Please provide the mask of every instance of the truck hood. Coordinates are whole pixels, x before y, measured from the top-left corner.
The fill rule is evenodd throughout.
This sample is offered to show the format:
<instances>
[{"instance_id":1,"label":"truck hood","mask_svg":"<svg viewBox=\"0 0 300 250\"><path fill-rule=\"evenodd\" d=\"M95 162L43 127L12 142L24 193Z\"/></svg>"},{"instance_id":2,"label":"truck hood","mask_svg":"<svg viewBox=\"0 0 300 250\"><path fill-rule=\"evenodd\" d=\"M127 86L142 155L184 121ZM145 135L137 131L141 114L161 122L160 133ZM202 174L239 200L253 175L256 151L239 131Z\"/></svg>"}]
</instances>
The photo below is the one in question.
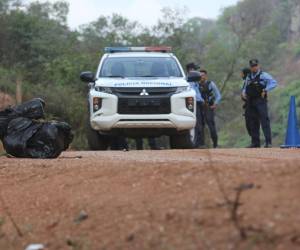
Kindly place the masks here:
<instances>
[{"instance_id":1,"label":"truck hood","mask_svg":"<svg viewBox=\"0 0 300 250\"><path fill-rule=\"evenodd\" d=\"M187 86L190 84L183 78L121 78L112 78L114 79L108 78L99 78L96 82L95 86L108 87L140 87L144 88L149 87L176 87Z\"/></svg>"}]
</instances>

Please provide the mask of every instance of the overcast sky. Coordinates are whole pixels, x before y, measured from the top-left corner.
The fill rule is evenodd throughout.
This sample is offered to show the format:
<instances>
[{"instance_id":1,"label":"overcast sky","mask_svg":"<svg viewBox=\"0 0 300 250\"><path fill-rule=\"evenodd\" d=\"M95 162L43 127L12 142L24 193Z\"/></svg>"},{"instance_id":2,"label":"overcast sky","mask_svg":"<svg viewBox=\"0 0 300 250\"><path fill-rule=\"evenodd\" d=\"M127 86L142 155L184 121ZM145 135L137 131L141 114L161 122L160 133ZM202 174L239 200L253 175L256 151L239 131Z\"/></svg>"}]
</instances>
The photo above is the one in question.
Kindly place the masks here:
<instances>
[{"instance_id":1,"label":"overcast sky","mask_svg":"<svg viewBox=\"0 0 300 250\"><path fill-rule=\"evenodd\" d=\"M161 14L160 10L164 7L182 7L187 6L189 10L188 17L198 16L208 18L215 18L219 15L222 8L232 5L238 2L238 0L207 0L209 1L199 0L66 0L70 6L70 11L68 21L69 25L73 28L75 28L82 24L85 24L96 20L101 15L110 15L113 13L117 13L139 22L145 25L151 25L156 23ZM55 2L55 0L50 0L50 2Z\"/></svg>"}]
</instances>

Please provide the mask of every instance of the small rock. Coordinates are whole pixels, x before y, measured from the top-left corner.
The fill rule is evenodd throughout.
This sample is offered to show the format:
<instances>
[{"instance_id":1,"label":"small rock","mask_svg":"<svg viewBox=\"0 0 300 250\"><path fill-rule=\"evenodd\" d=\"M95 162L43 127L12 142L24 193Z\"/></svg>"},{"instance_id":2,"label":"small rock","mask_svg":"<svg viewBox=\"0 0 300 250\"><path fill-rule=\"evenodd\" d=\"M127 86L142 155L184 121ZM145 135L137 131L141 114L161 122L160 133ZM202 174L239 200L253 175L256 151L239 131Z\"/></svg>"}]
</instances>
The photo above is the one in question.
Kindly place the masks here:
<instances>
[{"instance_id":1,"label":"small rock","mask_svg":"<svg viewBox=\"0 0 300 250\"><path fill-rule=\"evenodd\" d=\"M41 250L45 249L44 245L42 244L31 244L27 246L25 250Z\"/></svg>"},{"instance_id":2,"label":"small rock","mask_svg":"<svg viewBox=\"0 0 300 250\"><path fill-rule=\"evenodd\" d=\"M160 233L164 233L165 232L165 228L163 226L159 226L159 228L158 228Z\"/></svg>"},{"instance_id":3,"label":"small rock","mask_svg":"<svg viewBox=\"0 0 300 250\"><path fill-rule=\"evenodd\" d=\"M76 247L77 245L72 239L68 238L66 241L66 243L67 245L72 247Z\"/></svg>"},{"instance_id":4,"label":"small rock","mask_svg":"<svg viewBox=\"0 0 300 250\"><path fill-rule=\"evenodd\" d=\"M179 187L182 187L183 185L183 183L182 182L178 182L175 184Z\"/></svg>"},{"instance_id":5,"label":"small rock","mask_svg":"<svg viewBox=\"0 0 300 250\"><path fill-rule=\"evenodd\" d=\"M129 234L126 238L126 242L127 240L128 242L133 241L135 237L134 233Z\"/></svg>"},{"instance_id":6,"label":"small rock","mask_svg":"<svg viewBox=\"0 0 300 250\"><path fill-rule=\"evenodd\" d=\"M48 230L50 230L56 227L59 223L59 221L54 221L45 228Z\"/></svg>"},{"instance_id":7,"label":"small rock","mask_svg":"<svg viewBox=\"0 0 300 250\"><path fill-rule=\"evenodd\" d=\"M271 229L275 227L275 223L271 221L270 221L266 223L267 227Z\"/></svg>"},{"instance_id":8,"label":"small rock","mask_svg":"<svg viewBox=\"0 0 300 250\"><path fill-rule=\"evenodd\" d=\"M172 220L175 216L176 211L174 210L176 209L171 209L166 213L165 218L168 222L169 221Z\"/></svg>"},{"instance_id":9,"label":"small rock","mask_svg":"<svg viewBox=\"0 0 300 250\"><path fill-rule=\"evenodd\" d=\"M291 242L294 244L300 245L300 236L298 235L293 235L295 236L291 237Z\"/></svg>"},{"instance_id":10,"label":"small rock","mask_svg":"<svg viewBox=\"0 0 300 250\"><path fill-rule=\"evenodd\" d=\"M276 220L280 220L284 218L283 217L282 214L281 214L278 213L274 215L274 219Z\"/></svg>"},{"instance_id":11,"label":"small rock","mask_svg":"<svg viewBox=\"0 0 300 250\"><path fill-rule=\"evenodd\" d=\"M199 218L195 218L194 220L195 224L199 225L197 226L201 226L205 223L204 222L203 220Z\"/></svg>"},{"instance_id":12,"label":"small rock","mask_svg":"<svg viewBox=\"0 0 300 250\"><path fill-rule=\"evenodd\" d=\"M81 211L79 215L74 221L77 225L78 224L87 219L88 219L88 215L85 211Z\"/></svg>"},{"instance_id":13,"label":"small rock","mask_svg":"<svg viewBox=\"0 0 300 250\"><path fill-rule=\"evenodd\" d=\"M126 216L127 221L128 220L132 220L133 219L133 215L129 214L127 215Z\"/></svg>"}]
</instances>

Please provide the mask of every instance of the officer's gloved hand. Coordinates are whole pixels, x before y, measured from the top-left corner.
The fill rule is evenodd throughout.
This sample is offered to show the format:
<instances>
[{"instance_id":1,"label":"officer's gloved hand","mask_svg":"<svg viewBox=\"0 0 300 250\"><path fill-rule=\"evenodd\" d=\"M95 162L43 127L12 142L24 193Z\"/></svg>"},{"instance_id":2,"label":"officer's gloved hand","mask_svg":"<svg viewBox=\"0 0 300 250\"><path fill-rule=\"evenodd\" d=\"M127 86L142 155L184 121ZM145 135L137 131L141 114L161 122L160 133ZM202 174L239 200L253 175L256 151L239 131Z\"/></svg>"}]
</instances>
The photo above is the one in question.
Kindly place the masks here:
<instances>
[{"instance_id":1,"label":"officer's gloved hand","mask_svg":"<svg viewBox=\"0 0 300 250\"><path fill-rule=\"evenodd\" d=\"M247 100L247 94L246 93L242 93L242 98L243 100Z\"/></svg>"}]
</instances>

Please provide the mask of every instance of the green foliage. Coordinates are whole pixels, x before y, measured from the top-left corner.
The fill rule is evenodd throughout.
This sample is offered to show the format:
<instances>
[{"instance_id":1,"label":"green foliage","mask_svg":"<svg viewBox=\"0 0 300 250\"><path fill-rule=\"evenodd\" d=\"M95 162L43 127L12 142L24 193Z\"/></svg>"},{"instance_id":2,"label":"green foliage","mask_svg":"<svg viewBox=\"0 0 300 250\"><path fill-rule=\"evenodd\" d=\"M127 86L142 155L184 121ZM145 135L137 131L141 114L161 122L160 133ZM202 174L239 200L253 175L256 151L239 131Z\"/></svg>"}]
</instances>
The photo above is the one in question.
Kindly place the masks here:
<instances>
[{"instance_id":1,"label":"green foliage","mask_svg":"<svg viewBox=\"0 0 300 250\"><path fill-rule=\"evenodd\" d=\"M293 53L295 57L300 58L300 42L298 43L296 43L293 49Z\"/></svg>"}]
</instances>

